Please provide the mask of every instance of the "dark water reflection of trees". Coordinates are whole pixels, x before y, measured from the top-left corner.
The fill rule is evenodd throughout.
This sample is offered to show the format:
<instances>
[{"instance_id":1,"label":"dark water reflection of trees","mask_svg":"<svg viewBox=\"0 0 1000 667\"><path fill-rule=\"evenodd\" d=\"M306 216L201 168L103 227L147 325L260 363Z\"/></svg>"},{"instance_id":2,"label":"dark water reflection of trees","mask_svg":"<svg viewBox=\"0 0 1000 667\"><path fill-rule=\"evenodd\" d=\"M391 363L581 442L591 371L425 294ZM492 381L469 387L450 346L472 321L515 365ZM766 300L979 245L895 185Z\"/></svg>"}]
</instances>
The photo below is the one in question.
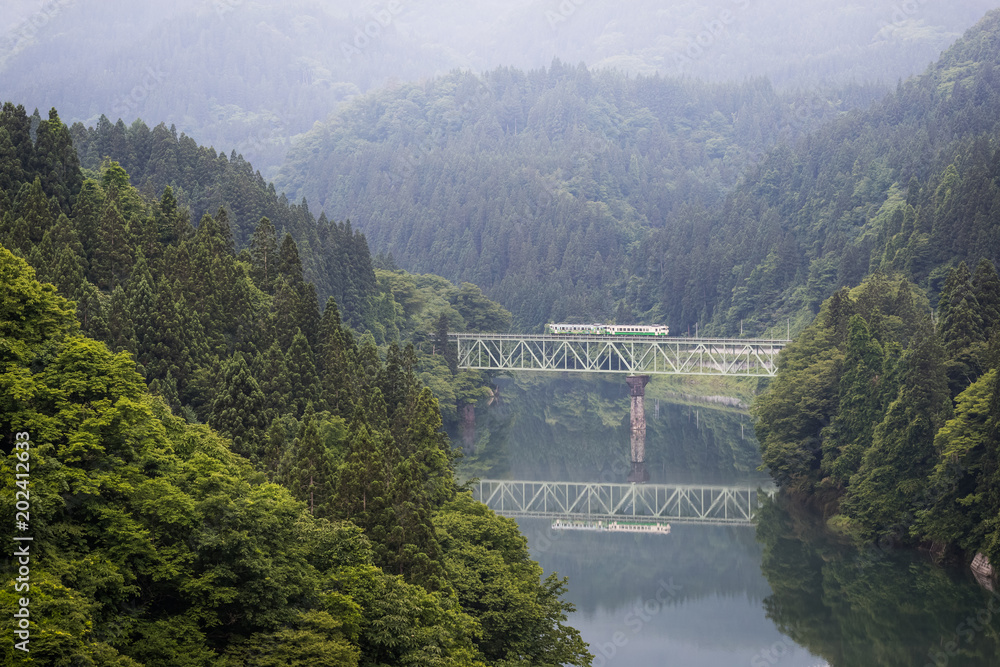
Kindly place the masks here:
<instances>
[{"instance_id":1,"label":"dark water reflection of trees","mask_svg":"<svg viewBox=\"0 0 1000 667\"><path fill-rule=\"evenodd\" d=\"M501 404L477 409L475 443L460 466L467 476L564 481L625 482L630 468L629 397L623 376L567 376L534 376L499 379ZM747 413L710 405L688 405L657 400L653 386L647 388L646 411L647 422L646 459L652 482L715 484L744 484L754 480L767 481L767 475L756 470L762 463ZM451 434L455 443L462 443L461 434Z\"/></svg>"},{"instance_id":2,"label":"dark water reflection of trees","mask_svg":"<svg viewBox=\"0 0 1000 667\"><path fill-rule=\"evenodd\" d=\"M835 667L918 667L931 666L983 667L1000 665L1000 597L980 587L965 568L937 567L924 553L875 547L861 549L840 543L823 533L814 522L789 511L780 500L766 503L759 516L757 538L763 548L761 568L772 592L764 601L766 612L782 632Z\"/></svg>"}]
</instances>

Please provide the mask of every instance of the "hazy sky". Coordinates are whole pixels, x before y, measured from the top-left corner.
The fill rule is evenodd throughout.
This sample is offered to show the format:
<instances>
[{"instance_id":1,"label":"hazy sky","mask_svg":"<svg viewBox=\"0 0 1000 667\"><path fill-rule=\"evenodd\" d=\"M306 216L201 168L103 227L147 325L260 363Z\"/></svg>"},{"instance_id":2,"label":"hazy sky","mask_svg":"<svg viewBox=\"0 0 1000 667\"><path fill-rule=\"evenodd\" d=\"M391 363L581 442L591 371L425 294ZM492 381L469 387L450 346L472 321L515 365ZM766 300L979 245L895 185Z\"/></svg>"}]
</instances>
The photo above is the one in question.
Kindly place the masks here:
<instances>
[{"instance_id":1,"label":"hazy sky","mask_svg":"<svg viewBox=\"0 0 1000 667\"><path fill-rule=\"evenodd\" d=\"M553 58L626 72L727 81L767 75L777 87L810 88L876 81L887 86L922 70L969 27L997 4L997 0L889 0L837 3L819 0L510 0L177 0L170 3L127 0L5 0L0 18L0 88L5 98L44 110L55 105L64 121L93 124L103 113L114 120L173 123L202 143L238 149L268 174L284 157L285 146L349 97L398 81L414 81L458 68L481 71L503 66L534 68L549 66Z\"/></svg>"}]
</instances>

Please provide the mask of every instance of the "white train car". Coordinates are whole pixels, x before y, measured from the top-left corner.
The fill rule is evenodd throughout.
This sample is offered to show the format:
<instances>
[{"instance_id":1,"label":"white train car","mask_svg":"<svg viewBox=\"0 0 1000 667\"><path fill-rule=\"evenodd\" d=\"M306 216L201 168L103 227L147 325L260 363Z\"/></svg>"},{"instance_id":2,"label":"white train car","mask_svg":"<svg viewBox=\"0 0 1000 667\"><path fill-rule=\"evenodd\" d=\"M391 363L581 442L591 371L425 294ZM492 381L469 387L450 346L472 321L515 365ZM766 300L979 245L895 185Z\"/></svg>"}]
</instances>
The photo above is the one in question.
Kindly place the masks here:
<instances>
[{"instance_id":1,"label":"white train car","mask_svg":"<svg viewBox=\"0 0 1000 667\"><path fill-rule=\"evenodd\" d=\"M576 324L552 323L547 325L548 332L554 335L603 335L626 336L646 336L661 337L669 335L669 327L658 325L649 326L645 325L618 325L596 324Z\"/></svg>"}]
</instances>

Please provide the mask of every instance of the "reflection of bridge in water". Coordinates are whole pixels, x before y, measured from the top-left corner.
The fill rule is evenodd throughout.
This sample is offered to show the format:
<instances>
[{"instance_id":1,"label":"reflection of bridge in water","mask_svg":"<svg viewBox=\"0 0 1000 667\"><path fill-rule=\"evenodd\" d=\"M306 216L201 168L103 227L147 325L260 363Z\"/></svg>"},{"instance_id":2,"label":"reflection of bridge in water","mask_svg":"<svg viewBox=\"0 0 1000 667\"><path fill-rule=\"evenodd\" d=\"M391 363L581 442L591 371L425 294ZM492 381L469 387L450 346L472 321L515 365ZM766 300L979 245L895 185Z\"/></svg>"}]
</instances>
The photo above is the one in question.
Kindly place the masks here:
<instances>
[{"instance_id":1,"label":"reflection of bridge in water","mask_svg":"<svg viewBox=\"0 0 1000 667\"><path fill-rule=\"evenodd\" d=\"M777 373L777 358L788 340L727 339L600 335L521 335L484 333L480 334L449 334L449 340L456 344L459 368L499 371L565 372L596 372L625 374L631 397L630 415L632 472L628 478L631 483L648 481L644 466L646 425L644 407L645 387L652 375L711 375L754 378L771 377Z\"/></svg>"},{"instance_id":2,"label":"reflection of bridge in water","mask_svg":"<svg viewBox=\"0 0 1000 667\"><path fill-rule=\"evenodd\" d=\"M628 517L674 522L733 525L751 525L755 517L761 495L773 496L776 491L774 487L665 484L638 484L489 480L481 480L472 488L475 498L503 516L523 518L614 520Z\"/></svg>"}]
</instances>

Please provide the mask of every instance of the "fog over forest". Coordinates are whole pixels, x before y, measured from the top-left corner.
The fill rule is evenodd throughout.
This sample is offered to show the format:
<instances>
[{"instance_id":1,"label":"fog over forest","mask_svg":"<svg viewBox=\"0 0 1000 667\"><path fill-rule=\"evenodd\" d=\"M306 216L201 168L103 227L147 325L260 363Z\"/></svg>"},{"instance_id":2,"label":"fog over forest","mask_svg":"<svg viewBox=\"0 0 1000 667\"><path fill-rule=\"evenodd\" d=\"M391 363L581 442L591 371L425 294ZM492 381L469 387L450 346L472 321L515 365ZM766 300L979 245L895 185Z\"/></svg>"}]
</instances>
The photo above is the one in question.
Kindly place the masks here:
<instances>
[{"instance_id":1,"label":"fog over forest","mask_svg":"<svg viewBox=\"0 0 1000 667\"><path fill-rule=\"evenodd\" d=\"M273 176L293 139L351 97L382 86L444 74L458 67L480 72L506 65L524 69L548 67L555 57L570 64L640 74L728 81L766 75L776 87L818 88L854 83L880 83L889 86L923 69L996 3L991 0L826 3L815 0L711 0L700 2L641 0L624 4L606 0L483 0L471 3L452 0L333 1L178 0L172 3L139 3L122 0L8 0L0 20L0 87L8 98L42 110L55 106L65 121L94 125L102 113L127 125L139 117L152 126L162 121L221 151L241 153L268 177Z\"/></svg>"}]
</instances>

